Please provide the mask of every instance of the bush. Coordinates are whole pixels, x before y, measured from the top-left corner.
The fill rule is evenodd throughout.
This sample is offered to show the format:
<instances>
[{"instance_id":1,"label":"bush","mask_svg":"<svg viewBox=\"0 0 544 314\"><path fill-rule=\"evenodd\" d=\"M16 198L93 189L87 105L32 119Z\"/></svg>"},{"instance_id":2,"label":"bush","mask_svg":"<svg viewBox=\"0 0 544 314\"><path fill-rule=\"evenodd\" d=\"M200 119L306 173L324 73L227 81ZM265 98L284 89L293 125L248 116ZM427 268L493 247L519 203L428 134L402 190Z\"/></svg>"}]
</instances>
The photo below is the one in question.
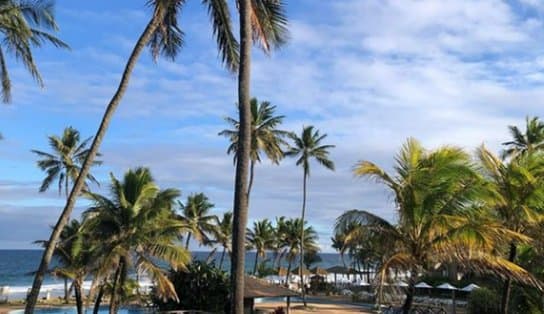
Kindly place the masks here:
<instances>
[{"instance_id":1,"label":"bush","mask_svg":"<svg viewBox=\"0 0 544 314\"><path fill-rule=\"evenodd\" d=\"M471 292L468 303L468 313L473 314L495 314L500 312L500 300L496 292L486 288L479 288Z\"/></svg>"},{"instance_id":2,"label":"bush","mask_svg":"<svg viewBox=\"0 0 544 314\"><path fill-rule=\"evenodd\" d=\"M179 303L172 300L164 301L153 293L153 303L158 306L160 311L189 310L195 310L213 312L224 312L228 309L229 295L229 278L227 273L213 266L200 261L196 261L187 266L188 272L179 271L175 272L171 271L169 277L173 284L179 299Z\"/></svg>"}]
</instances>

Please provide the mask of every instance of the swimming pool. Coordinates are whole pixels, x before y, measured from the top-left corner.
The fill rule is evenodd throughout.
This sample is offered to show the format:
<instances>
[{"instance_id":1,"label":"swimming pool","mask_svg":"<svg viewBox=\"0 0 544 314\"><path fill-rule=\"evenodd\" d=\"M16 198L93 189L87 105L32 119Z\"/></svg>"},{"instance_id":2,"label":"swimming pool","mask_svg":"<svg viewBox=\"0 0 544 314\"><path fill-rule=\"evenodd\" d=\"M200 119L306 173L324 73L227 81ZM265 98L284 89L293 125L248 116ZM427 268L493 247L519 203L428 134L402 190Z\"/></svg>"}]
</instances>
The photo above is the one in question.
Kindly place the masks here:
<instances>
[{"instance_id":1,"label":"swimming pool","mask_svg":"<svg viewBox=\"0 0 544 314\"><path fill-rule=\"evenodd\" d=\"M34 314L77 314L77 311L75 307L52 307L50 308L39 308L35 309ZM144 314L155 313L152 309L143 308L139 308L133 307L135 308L123 308L118 311L119 314ZM101 307L99 311L100 314L105 314L109 312L107 307ZM16 310L8 312L10 314L23 314L25 310ZM92 313L92 309L87 309L85 313Z\"/></svg>"}]
</instances>

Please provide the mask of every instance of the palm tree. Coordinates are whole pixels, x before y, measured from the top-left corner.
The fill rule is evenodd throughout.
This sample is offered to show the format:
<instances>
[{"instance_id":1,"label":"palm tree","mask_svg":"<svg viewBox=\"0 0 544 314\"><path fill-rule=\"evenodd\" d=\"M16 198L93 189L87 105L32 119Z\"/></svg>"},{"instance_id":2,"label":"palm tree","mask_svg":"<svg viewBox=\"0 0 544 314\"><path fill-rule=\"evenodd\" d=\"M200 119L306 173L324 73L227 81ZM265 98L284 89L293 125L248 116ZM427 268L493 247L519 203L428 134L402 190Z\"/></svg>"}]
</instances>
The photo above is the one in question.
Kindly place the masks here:
<instances>
[{"instance_id":1,"label":"palm tree","mask_svg":"<svg viewBox=\"0 0 544 314\"><path fill-rule=\"evenodd\" d=\"M178 201L179 206L182 212L183 213L177 217L189 227L185 245L185 249L189 249L189 243L192 235L201 243L206 242L211 234L215 232L216 226L214 222L218 221L216 215L209 215L209 211L215 206L209 200L207 196L203 193L189 195L185 204Z\"/></svg>"},{"instance_id":2,"label":"palm tree","mask_svg":"<svg viewBox=\"0 0 544 314\"><path fill-rule=\"evenodd\" d=\"M173 270L184 269L191 257L187 250L175 244L177 239L187 229L187 225L178 220L174 211L175 198L179 196L179 191L175 189L159 190L147 168L137 168L126 173L121 182L111 174L111 199L95 193L88 193L87 196L94 204L84 213L85 223L93 238L98 239L107 252L102 261L101 269L110 270L111 284L110 313L116 313L119 305L119 295L126 282L128 272L130 267L149 273L154 281L158 293L163 297L177 300L177 296L174 288L163 268L157 261L166 262Z\"/></svg>"},{"instance_id":3,"label":"palm tree","mask_svg":"<svg viewBox=\"0 0 544 314\"><path fill-rule=\"evenodd\" d=\"M503 143L507 148L502 153L503 159L510 157L514 157L544 149L544 122L540 121L538 117L526 117L526 129L524 134L517 126L510 126L508 127L513 140Z\"/></svg>"},{"instance_id":4,"label":"palm tree","mask_svg":"<svg viewBox=\"0 0 544 314\"><path fill-rule=\"evenodd\" d=\"M25 308L25 314L31 314L34 310L43 280L54 250L53 244L57 241L62 230L68 221L78 196L84 186L85 181L113 116L127 89L134 68L145 47L149 45L153 58L157 59L159 55L174 60L178 54L183 43L183 33L179 27L177 18L185 0L151 0L146 2L154 9L152 15L144 30L138 39L127 61L118 87L106 108L102 120L91 145L88 155L82 164L80 174L76 180L63 210L50 236L49 243L43 253L39 268L35 276L31 291L28 296ZM227 4L227 0L205 0L201 2L207 7L213 27L213 31L223 63L232 72L236 71L239 63L238 44L231 29L230 13ZM274 19L275 14L262 14L269 12L268 8L275 6L268 1L258 0L257 3L265 5L254 12L261 12L253 14L256 25L266 26L271 24L267 21Z\"/></svg>"},{"instance_id":5,"label":"palm tree","mask_svg":"<svg viewBox=\"0 0 544 314\"><path fill-rule=\"evenodd\" d=\"M233 226L232 217L232 212L224 212L222 219L217 218L216 225L215 235L215 239L216 243L220 244L223 248L218 268L222 269L224 258L226 253L230 254L231 250L232 234L232 224Z\"/></svg>"},{"instance_id":6,"label":"palm tree","mask_svg":"<svg viewBox=\"0 0 544 314\"><path fill-rule=\"evenodd\" d=\"M78 220L73 219L70 223L66 225L61 235L60 245L57 246L56 254L59 258L61 262L61 266L57 267L53 270L54 274L71 279L75 294L77 313L83 314L83 282L90 270L93 260L91 248L88 241L84 241L85 236L82 231L82 227Z\"/></svg>"},{"instance_id":7,"label":"palm tree","mask_svg":"<svg viewBox=\"0 0 544 314\"><path fill-rule=\"evenodd\" d=\"M542 153L531 152L532 148L524 152L520 151L516 158L511 159L508 163L502 161L482 146L478 150L478 156L483 174L488 181L493 190L493 196L488 203L497 217L505 227L515 232L525 234L530 227L544 220L544 212L541 205L544 201L544 161ZM509 277L504 284L502 300L502 313L508 313L511 285L511 281ZM517 241L511 241L509 245L508 261L515 263L517 252Z\"/></svg>"},{"instance_id":8,"label":"palm tree","mask_svg":"<svg viewBox=\"0 0 544 314\"><path fill-rule=\"evenodd\" d=\"M68 304L69 298L69 293L68 280L72 280L75 293L78 314L82 314L82 284L84 278L90 270L91 263L89 251L89 242L83 240L84 236L81 230L81 224L75 219L66 225L62 232L54 253L59 263L51 272L55 276L60 277L64 279L64 302ZM47 241L39 240L34 243L41 244L44 248L47 244Z\"/></svg>"},{"instance_id":9,"label":"palm tree","mask_svg":"<svg viewBox=\"0 0 544 314\"><path fill-rule=\"evenodd\" d=\"M267 250L273 247L274 239L274 230L271 223L268 219L264 219L260 221L255 221L253 225L253 229L248 229L246 233L247 248L251 249L255 249L256 252L253 273L255 275L257 271L258 260L261 256L263 259L266 255L266 250Z\"/></svg>"},{"instance_id":10,"label":"palm tree","mask_svg":"<svg viewBox=\"0 0 544 314\"><path fill-rule=\"evenodd\" d=\"M31 151L43 159L37 161L37 166L47 174L42 182L39 191L44 193L54 181L58 181L58 190L60 195L64 189L64 193L68 198L69 190L69 181L75 182L81 170L81 165L89 152L87 146L91 138L88 138L80 142L80 135L79 131L71 127L66 127L61 137L54 135L48 137L50 146L53 153L49 153L37 150ZM90 181L98 185L99 184L92 174L88 173L86 178ZM102 161L94 161L92 165L100 165ZM84 189L88 188L86 182Z\"/></svg>"},{"instance_id":11,"label":"palm tree","mask_svg":"<svg viewBox=\"0 0 544 314\"><path fill-rule=\"evenodd\" d=\"M301 138L294 134L289 135L294 142L294 146L291 146L285 154L287 156L298 158L295 165L303 167L303 197L301 215L301 220L305 222L305 218L307 187L307 180L310 175L310 162L312 159L316 161L327 169L334 171L334 164L329 158L329 150L336 146L332 145L325 145L321 142L327 137L327 133L322 135L312 126L303 127ZM301 248L300 269L302 269L304 262L304 248ZM305 307L306 305L306 301L304 289L302 291L302 298ZM300 236L302 240L304 237L304 230L301 226ZM304 281L302 276L301 279L301 285L304 286Z\"/></svg>"},{"instance_id":12,"label":"palm tree","mask_svg":"<svg viewBox=\"0 0 544 314\"><path fill-rule=\"evenodd\" d=\"M490 217L488 212L478 206L486 190L481 177L471 162L470 156L457 147L441 147L432 151L426 151L415 139L409 139L396 157L395 174L389 174L372 162L362 161L357 164L354 171L355 175L373 179L389 188L393 194L398 215L398 223L394 224L365 210L350 210L340 216L335 227L336 233L346 234L346 244L362 238L360 234L370 235L388 249L379 267L379 277L383 283L391 269L399 269L407 271L410 275L403 312L410 313L416 281L437 265L454 261L476 272L491 272L503 278L509 277L540 287L539 282L530 274L516 265L491 253L497 243L507 238L526 239L521 235L504 228ZM354 224L361 226L348 233L343 232Z\"/></svg>"},{"instance_id":13,"label":"palm tree","mask_svg":"<svg viewBox=\"0 0 544 314\"><path fill-rule=\"evenodd\" d=\"M0 3L0 30L2 34L2 44L0 47L0 69L1 89L2 99L4 103L11 103L11 82L7 66L7 62L5 52L14 56L16 60L20 60L41 88L44 84L32 54L32 47L40 47L45 43L50 43L59 48L69 48L68 45L56 37L52 33L58 32L58 27L55 20L53 1L32 1L2 0Z\"/></svg>"},{"instance_id":14,"label":"palm tree","mask_svg":"<svg viewBox=\"0 0 544 314\"><path fill-rule=\"evenodd\" d=\"M251 143L250 81L251 63L251 47L254 42L258 42L265 52L269 52L272 46L279 47L287 40L287 20L284 13L283 0L240 0L235 3L239 9L240 37L240 61L238 73L239 134L235 180L235 186L233 212L233 220L237 223L233 224L233 236L231 274L231 297L232 313L239 314L244 313L244 282L245 260L245 233L247 224L248 208L248 170L250 161Z\"/></svg>"},{"instance_id":15,"label":"palm tree","mask_svg":"<svg viewBox=\"0 0 544 314\"><path fill-rule=\"evenodd\" d=\"M306 226L307 223L302 224L302 220L299 218L295 219L290 219L284 220L284 222L281 226L282 230L281 231L282 237L280 240L281 245L285 250L285 255L288 262L286 281L287 283L291 270L292 264L296 258L296 257L301 255L301 248L307 251L319 251L318 242L318 237L316 231L310 226ZM304 227L304 238L300 238L300 229Z\"/></svg>"},{"instance_id":16,"label":"palm tree","mask_svg":"<svg viewBox=\"0 0 544 314\"><path fill-rule=\"evenodd\" d=\"M282 146L286 145L284 139L291 133L276 128L282 123L284 116L275 116L274 113L276 106L272 106L269 101L259 102L256 98L252 98L250 102L251 110L251 141L250 160L248 191L248 200L253 185L255 164L261 162L261 153L264 153L274 164L278 164L283 157L283 153ZM227 153L234 154L234 162L236 163L237 157L239 130L240 123L234 118L228 117L224 119L234 128L221 131L219 135L224 136L229 138L231 143L228 148Z\"/></svg>"}]
</instances>

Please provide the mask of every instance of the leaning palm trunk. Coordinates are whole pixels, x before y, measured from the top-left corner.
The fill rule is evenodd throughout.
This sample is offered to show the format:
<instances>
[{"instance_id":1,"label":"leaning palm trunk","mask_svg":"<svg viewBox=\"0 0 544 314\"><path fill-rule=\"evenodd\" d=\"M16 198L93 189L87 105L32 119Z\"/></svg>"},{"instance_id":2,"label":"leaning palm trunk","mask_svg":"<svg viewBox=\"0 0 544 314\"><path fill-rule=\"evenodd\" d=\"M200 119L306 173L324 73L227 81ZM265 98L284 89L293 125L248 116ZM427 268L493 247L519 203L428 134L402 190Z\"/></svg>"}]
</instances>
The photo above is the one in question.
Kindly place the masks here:
<instances>
[{"instance_id":1,"label":"leaning palm trunk","mask_svg":"<svg viewBox=\"0 0 544 314\"><path fill-rule=\"evenodd\" d=\"M239 149L237 159L236 167L233 220L232 259L231 267L232 313L237 314L242 314L244 311L244 304L243 300L244 296L245 236L248 212L248 201L247 197L248 185L248 171L250 159L251 122L250 101L250 63L252 39L252 34L250 12L251 0L239 0L240 24L240 63L238 76L239 116L240 125L239 130Z\"/></svg>"},{"instance_id":2,"label":"leaning palm trunk","mask_svg":"<svg viewBox=\"0 0 544 314\"><path fill-rule=\"evenodd\" d=\"M83 300L82 285L81 278L80 280L79 278L74 281L74 288L76 303L77 312L78 314L82 314L84 313L83 304Z\"/></svg>"},{"instance_id":3,"label":"leaning palm trunk","mask_svg":"<svg viewBox=\"0 0 544 314\"><path fill-rule=\"evenodd\" d=\"M130 77L140 55L158 26L164 15L164 10L155 10L152 18L139 38L130 56L126 65L118 88L108 105L97 132L77 178L67 200L67 202L56 224L48 242L38 269L35 276L32 289L27 298L25 309L25 314L32 314L36 304L45 273L49 265L57 242L61 232L69 219L77 198L85 184L85 180L89 172L113 115L119 104L128 86Z\"/></svg>"},{"instance_id":4,"label":"leaning palm trunk","mask_svg":"<svg viewBox=\"0 0 544 314\"><path fill-rule=\"evenodd\" d=\"M405 314L409 314L412 306L413 300L415 293L415 286L417 278L417 272L411 269L410 273L410 277L408 285L406 292L406 298L402 308L403 313Z\"/></svg>"},{"instance_id":5,"label":"leaning palm trunk","mask_svg":"<svg viewBox=\"0 0 544 314\"><path fill-rule=\"evenodd\" d=\"M224 259L226 251L226 250L224 247L223 249L220 260L219 267L217 268L222 269Z\"/></svg>"},{"instance_id":6,"label":"leaning palm trunk","mask_svg":"<svg viewBox=\"0 0 544 314\"><path fill-rule=\"evenodd\" d=\"M189 246L190 239L191 237L191 233L189 232L187 236L185 245L185 249L188 250Z\"/></svg>"},{"instance_id":7,"label":"leaning palm trunk","mask_svg":"<svg viewBox=\"0 0 544 314\"><path fill-rule=\"evenodd\" d=\"M507 314L508 312L509 302L511 290L512 281L510 278L506 279L504 285L502 298L501 303L501 313L503 314ZM509 258L507 259L511 262L514 262L516 255L517 247L516 245L513 241L510 245Z\"/></svg>"},{"instance_id":8,"label":"leaning palm trunk","mask_svg":"<svg viewBox=\"0 0 544 314\"><path fill-rule=\"evenodd\" d=\"M304 259L304 223L305 219L306 197L307 173L305 169L304 173L303 184L303 198L301 218L301 225L300 236L301 234L300 243L300 258L299 267L301 283L302 299L304 307L308 306L307 305L305 293L305 288L303 271Z\"/></svg>"},{"instance_id":9,"label":"leaning palm trunk","mask_svg":"<svg viewBox=\"0 0 544 314\"><path fill-rule=\"evenodd\" d=\"M99 289L94 305L93 312L93 314L98 314L103 296L105 292L104 287L105 283L102 283L102 284Z\"/></svg>"},{"instance_id":10,"label":"leaning palm trunk","mask_svg":"<svg viewBox=\"0 0 544 314\"><path fill-rule=\"evenodd\" d=\"M118 306L119 300L118 302L120 286L122 285L121 279L123 271L124 264L125 263L121 261L117 269L113 279L111 295L110 300L109 313L112 314L116 314L118 310Z\"/></svg>"},{"instance_id":11,"label":"leaning palm trunk","mask_svg":"<svg viewBox=\"0 0 544 314\"><path fill-rule=\"evenodd\" d=\"M257 252L256 251L254 266L253 271L253 275L256 275L257 271L258 261L259 257L259 253Z\"/></svg>"}]
</instances>

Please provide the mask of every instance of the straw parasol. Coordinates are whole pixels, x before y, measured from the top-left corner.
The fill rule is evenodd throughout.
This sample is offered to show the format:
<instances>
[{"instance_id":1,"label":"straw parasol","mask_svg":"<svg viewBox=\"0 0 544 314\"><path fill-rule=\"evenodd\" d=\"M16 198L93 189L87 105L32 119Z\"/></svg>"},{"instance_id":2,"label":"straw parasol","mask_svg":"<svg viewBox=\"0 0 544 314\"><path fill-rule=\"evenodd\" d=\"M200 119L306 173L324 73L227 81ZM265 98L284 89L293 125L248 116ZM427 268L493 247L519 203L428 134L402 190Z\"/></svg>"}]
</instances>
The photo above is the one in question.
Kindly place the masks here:
<instances>
[{"instance_id":1,"label":"straw parasol","mask_svg":"<svg viewBox=\"0 0 544 314\"><path fill-rule=\"evenodd\" d=\"M244 281L244 300L245 306L249 307L253 312L254 302L254 298L273 297L287 297L287 312L289 312L290 302L290 297L299 295L297 292L280 285L272 284L262 279L246 275Z\"/></svg>"},{"instance_id":2,"label":"straw parasol","mask_svg":"<svg viewBox=\"0 0 544 314\"><path fill-rule=\"evenodd\" d=\"M305 267L303 267L302 270L302 274L303 276L307 276L311 275L311 272ZM299 268L300 267L296 267L291 273L295 275L301 276L301 272Z\"/></svg>"},{"instance_id":3,"label":"straw parasol","mask_svg":"<svg viewBox=\"0 0 544 314\"><path fill-rule=\"evenodd\" d=\"M329 273L326 269L318 267L314 267L316 268L311 269L311 272L316 275L323 276L329 275L327 274Z\"/></svg>"}]
</instances>

